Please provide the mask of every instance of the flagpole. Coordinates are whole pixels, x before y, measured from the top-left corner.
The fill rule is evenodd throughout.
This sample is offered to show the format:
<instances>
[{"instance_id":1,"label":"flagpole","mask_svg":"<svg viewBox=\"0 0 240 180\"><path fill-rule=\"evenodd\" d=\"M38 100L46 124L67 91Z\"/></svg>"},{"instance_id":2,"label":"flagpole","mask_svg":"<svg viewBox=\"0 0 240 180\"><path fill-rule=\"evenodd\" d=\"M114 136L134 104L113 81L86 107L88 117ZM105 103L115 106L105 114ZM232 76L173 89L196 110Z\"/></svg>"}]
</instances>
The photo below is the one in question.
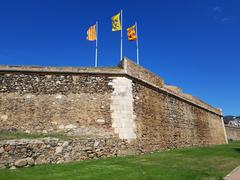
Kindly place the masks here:
<instances>
[{"instance_id":1,"label":"flagpole","mask_svg":"<svg viewBox=\"0 0 240 180\"><path fill-rule=\"evenodd\" d=\"M136 39L137 53L137 64L139 64L139 53L138 40L138 33L137 22L135 22L136 30L137 39Z\"/></svg>"},{"instance_id":2,"label":"flagpole","mask_svg":"<svg viewBox=\"0 0 240 180\"><path fill-rule=\"evenodd\" d=\"M122 59L123 43L122 40L123 38L123 20L122 22L123 18L122 19L123 15L123 12L121 9L121 42L120 55L120 62Z\"/></svg>"},{"instance_id":3,"label":"flagpole","mask_svg":"<svg viewBox=\"0 0 240 180\"><path fill-rule=\"evenodd\" d=\"M96 46L95 59L95 67L97 67L98 63L98 21L96 21Z\"/></svg>"}]
</instances>

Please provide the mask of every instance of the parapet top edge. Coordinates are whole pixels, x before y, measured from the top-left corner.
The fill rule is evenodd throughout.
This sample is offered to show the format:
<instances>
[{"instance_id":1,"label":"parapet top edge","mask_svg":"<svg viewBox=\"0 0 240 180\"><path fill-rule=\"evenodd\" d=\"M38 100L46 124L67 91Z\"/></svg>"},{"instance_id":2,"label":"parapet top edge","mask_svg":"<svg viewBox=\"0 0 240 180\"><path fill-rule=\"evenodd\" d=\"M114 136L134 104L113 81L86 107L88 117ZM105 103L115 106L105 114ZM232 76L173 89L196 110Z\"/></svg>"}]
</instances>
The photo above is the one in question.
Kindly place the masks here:
<instances>
[{"instance_id":1,"label":"parapet top edge","mask_svg":"<svg viewBox=\"0 0 240 180\"><path fill-rule=\"evenodd\" d=\"M8 73L15 72L23 72L42 73L86 73L86 74L90 73L109 74L122 73L123 71L124 70L120 67L53 67L47 66L49 67L39 66L0 66L0 73L3 72L10 72Z\"/></svg>"},{"instance_id":2,"label":"parapet top edge","mask_svg":"<svg viewBox=\"0 0 240 180\"><path fill-rule=\"evenodd\" d=\"M202 102L202 104L197 103L194 101L190 99L188 99L184 97L180 94L174 93L171 91L166 90L168 89L162 88L161 88L151 83L141 79L135 77L129 74L125 74L128 76L131 78L132 78L139 81L152 87L155 89L157 89L172 96L176 97L186 102L196 106L202 109L204 109L210 112L222 117L221 111L217 108L213 107L210 105L204 102ZM209 107L206 107L207 106Z\"/></svg>"},{"instance_id":3,"label":"parapet top edge","mask_svg":"<svg viewBox=\"0 0 240 180\"><path fill-rule=\"evenodd\" d=\"M126 70L126 63L123 62L125 61L129 61L129 60L125 58L120 64L119 66L113 67L60 67L55 67L47 66L49 67L37 66L0 66L0 72L6 73L7 72L12 73L17 72L22 73L20 72L33 73L51 73L82 74L94 74L105 75L103 74L112 75L124 75L128 76L128 77L142 82L160 90L161 91L172 95L201 108L209 111L220 116L222 116L221 111L218 110L220 109L215 108L204 102L200 103L202 104L197 103L192 100L185 97L183 97L183 93L181 94L175 93L166 89L166 88L160 86L140 77L137 77L133 75ZM161 79L159 76L146 69L142 67L139 67L149 72L150 72L155 76Z\"/></svg>"}]
</instances>

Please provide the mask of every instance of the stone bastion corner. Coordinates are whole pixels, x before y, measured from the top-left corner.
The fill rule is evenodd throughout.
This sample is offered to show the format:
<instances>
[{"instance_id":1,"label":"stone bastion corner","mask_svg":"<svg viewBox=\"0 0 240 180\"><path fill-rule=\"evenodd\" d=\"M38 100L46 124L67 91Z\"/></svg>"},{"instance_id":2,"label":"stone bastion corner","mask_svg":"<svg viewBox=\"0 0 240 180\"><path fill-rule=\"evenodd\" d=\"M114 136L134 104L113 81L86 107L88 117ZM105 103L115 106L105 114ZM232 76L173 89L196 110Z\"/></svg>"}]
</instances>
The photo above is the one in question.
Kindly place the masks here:
<instances>
[{"instance_id":1,"label":"stone bastion corner","mask_svg":"<svg viewBox=\"0 0 240 180\"><path fill-rule=\"evenodd\" d=\"M151 151L160 149L198 145L226 143L226 135L222 120L222 115L221 110L213 107L193 96L188 94L184 94L180 88L164 84L163 79L146 69L136 64L125 57L117 67L99 67L95 68L81 67L49 67L27 66L0 66L0 120L2 125L1 129L15 129L28 132L41 132L64 131L73 133L81 136L98 137L109 137L116 136L120 139L127 140L132 143L135 148L137 147L146 151Z\"/></svg>"},{"instance_id":2,"label":"stone bastion corner","mask_svg":"<svg viewBox=\"0 0 240 180\"><path fill-rule=\"evenodd\" d=\"M193 96L182 92L178 87L165 84L162 78L124 57L118 67L99 67L95 68L81 67L50 67L28 66L0 66L0 131L19 131L27 133L64 133L78 138L73 140L49 139L28 139L6 140L0 141L0 167L20 166L21 162L27 165L49 163L57 163L104 157L119 156L130 154L137 154L174 148L227 143L226 131L223 122L221 110L213 107Z\"/></svg>"}]
</instances>

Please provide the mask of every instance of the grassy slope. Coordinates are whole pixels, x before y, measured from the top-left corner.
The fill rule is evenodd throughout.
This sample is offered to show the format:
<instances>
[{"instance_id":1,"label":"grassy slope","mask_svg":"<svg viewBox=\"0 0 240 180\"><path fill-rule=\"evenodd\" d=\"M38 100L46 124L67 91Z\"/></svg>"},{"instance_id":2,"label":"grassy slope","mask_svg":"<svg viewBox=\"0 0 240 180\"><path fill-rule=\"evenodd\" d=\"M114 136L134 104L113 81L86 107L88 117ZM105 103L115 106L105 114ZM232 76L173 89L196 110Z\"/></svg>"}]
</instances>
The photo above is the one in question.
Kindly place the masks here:
<instances>
[{"instance_id":1,"label":"grassy slope","mask_svg":"<svg viewBox=\"0 0 240 180\"><path fill-rule=\"evenodd\" d=\"M223 145L201 148L189 148L169 151L167 152L159 152L137 156L130 156L119 158L111 158L78 162L58 165L41 165L30 168L11 170L0 170L0 179L56 179L164 179L171 180L178 179L176 180L211 179L220 179L230 172L233 169L240 164L240 142L233 142L228 145Z\"/></svg>"}]
</instances>

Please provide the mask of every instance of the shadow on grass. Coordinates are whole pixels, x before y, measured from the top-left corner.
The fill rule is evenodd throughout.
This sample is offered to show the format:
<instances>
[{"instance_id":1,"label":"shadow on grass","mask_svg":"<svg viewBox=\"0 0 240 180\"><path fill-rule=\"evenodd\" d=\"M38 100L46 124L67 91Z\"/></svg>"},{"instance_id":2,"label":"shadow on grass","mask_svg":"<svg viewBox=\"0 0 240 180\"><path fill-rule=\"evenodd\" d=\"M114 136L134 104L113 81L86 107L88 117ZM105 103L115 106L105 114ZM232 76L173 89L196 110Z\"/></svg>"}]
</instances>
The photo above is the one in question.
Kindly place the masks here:
<instances>
[{"instance_id":1,"label":"shadow on grass","mask_svg":"<svg viewBox=\"0 0 240 180\"><path fill-rule=\"evenodd\" d=\"M233 150L240 153L240 148L232 148Z\"/></svg>"}]
</instances>

